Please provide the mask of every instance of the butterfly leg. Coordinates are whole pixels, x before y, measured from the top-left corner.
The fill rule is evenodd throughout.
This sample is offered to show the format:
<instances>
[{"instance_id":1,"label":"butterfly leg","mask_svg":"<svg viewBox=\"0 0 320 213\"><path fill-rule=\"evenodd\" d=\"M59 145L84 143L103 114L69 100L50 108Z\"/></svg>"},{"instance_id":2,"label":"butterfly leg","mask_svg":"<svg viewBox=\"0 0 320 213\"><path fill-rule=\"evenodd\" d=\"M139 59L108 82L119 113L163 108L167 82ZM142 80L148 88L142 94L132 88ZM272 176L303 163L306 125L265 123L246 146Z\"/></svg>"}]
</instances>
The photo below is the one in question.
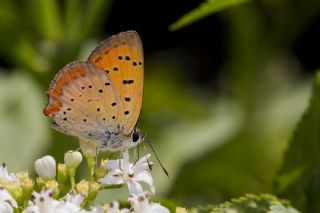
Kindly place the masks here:
<instances>
[{"instance_id":1,"label":"butterfly leg","mask_svg":"<svg viewBox=\"0 0 320 213\"><path fill-rule=\"evenodd\" d=\"M122 170L121 165L121 159L123 159L123 150L120 151L119 165L119 169Z\"/></svg>"},{"instance_id":2,"label":"butterfly leg","mask_svg":"<svg viewBox=\"0 0 320 213\"><path fill-rule=\"evenodd\" d=\"M147 157L147 152L146 147L144 144L144 149L146 157L146 158L150 172L152 169L152 165Z\"/></svg>"},{"instance_id":3,"label":"butterfly leg","mask_svg":"<svg viewBox=\"0 0 320 213\"><path fill-rule=\"evenodd\" d=\"M140 155L140 152L139 145L134 149L134 153L136 160L134 162L135 165L139 159Z\"/></svg>"},{"instance_id":4,"label":"butterfly leg","mask_svg":"<svg viewBox=\"0 0 320 213\"><path fill-rule=\"evenodd\" d=\"M94 174L98 166L99 156L99 148L97 145L96 150L95 163L94 170Z\"/></svg>"}]
</instances>

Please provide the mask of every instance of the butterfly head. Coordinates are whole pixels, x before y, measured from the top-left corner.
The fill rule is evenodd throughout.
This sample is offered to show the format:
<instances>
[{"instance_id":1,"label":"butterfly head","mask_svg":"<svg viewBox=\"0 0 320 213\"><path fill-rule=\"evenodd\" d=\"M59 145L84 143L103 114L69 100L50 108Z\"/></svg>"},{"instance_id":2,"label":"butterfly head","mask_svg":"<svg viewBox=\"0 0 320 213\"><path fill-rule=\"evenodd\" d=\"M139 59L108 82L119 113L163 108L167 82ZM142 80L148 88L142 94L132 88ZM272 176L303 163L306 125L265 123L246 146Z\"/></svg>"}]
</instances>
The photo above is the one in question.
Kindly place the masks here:
<instances>
[{"instance_id":1,"label":"butterfly head","mask_svg":"<svg viewBox=\"0 0 320 213\"><path fill-rule=\"evenodd\" d=\"M130 140L132 145L131 147L135 146L143 142L145 138L145 134L140 130L136 127L135 127L132 132L131 135Z\"/></svg>"},{"instance_id":2,"label":"butterfly head","mask_svg":"<svg viewBox=\"0 0 320 213\"><path fill-rule=\"evenodd\" d=\"M120 130L114 131L105 131L102 135L97 133L97 137L92 139L100 142L100 150L118 151L126 149L129 149L136 146L141 143L145 140L145 134L137 128L135 127L130 134L126 135L121 131Z\"/></svg>"}]
</instances>

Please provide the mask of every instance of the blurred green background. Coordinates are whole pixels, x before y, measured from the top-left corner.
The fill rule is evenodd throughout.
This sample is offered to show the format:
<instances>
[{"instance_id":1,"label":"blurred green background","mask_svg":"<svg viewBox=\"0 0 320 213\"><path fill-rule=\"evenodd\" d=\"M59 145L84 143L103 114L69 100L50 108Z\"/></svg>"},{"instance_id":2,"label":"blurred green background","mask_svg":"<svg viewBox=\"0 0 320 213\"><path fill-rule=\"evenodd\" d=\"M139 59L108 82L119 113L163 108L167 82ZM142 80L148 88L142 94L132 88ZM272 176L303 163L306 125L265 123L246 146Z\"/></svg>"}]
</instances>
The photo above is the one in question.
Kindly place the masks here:
<instances>
[{"instance_id":1,"label":"blurred green background","mask_svg":"<svg viewBox=\"0 0 320 213\"><path fill-rule=\"evenodd\" d=\"M51 121L41 113L47 101L45 93L58 70L73 60L85 60L96 45L109 36L125 30L135 30L141 35L145 51L145 92L141 116L138 125L148 136L170 175L166 177L157 163L153 171L158 197L163 196L185 206L219 202L248 193L271 193L274 177L280 167L294 127L307 105L314 73L320 66L319 54L320 22L320 1L284 0L226 1L230 7L222 5L217 10L216 5L222 4L217 0L200 1L165 0L160 2L119 0L71 0L67 1L47 0L0 0L0 157L0 161L7 163L12 172L27 168L31 170L36 159L46 154L51 154L62 163L65 151L78 148L77 139L57 132L50 128ZM106 197L118 196L112 191ZM84 164L81 172L87 172Z\"/></svg>"}]
</instances>

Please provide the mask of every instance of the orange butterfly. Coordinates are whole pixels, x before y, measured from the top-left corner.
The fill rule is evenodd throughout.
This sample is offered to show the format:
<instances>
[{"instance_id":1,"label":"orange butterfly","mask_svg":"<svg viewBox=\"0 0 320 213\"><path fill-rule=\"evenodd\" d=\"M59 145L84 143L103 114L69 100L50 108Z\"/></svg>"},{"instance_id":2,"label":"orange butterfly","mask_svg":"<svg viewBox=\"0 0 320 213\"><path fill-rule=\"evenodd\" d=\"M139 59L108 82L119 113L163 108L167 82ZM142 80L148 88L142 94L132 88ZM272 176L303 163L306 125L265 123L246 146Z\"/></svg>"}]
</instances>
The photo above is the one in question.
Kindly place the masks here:
<instances>
[{"instance_id":1,"label":"orange butterfly","mask_svg":"<svg viewBox=\"0 0 320 213\"><path fill-rule=\"evenodd\" d=\"M55 77L48 91L48 102L44 110L44 114L52 118L54 121L53 127L59 131L67 134L72 135L84 140L94 142L98 144L99 149L114 151L122 151L135 146L144 141L144 134L135 126L139 117L142 103L143 92L144 64L142 42L136 31L129 31L120 33L109 38L101 43L91 54L86 62L72 62L59 71Z\"/></svg>"}]
</instances>

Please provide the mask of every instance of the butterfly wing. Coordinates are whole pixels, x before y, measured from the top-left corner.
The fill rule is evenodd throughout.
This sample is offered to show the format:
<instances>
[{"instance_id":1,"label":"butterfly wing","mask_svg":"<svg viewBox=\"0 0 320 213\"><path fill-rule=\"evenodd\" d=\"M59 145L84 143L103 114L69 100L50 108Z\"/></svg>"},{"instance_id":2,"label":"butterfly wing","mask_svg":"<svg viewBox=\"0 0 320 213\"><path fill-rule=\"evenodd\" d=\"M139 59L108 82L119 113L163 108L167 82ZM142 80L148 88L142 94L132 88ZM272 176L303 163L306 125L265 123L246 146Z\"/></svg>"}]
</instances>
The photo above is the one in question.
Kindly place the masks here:
<instances>
[{"instance_id":1,"label":"butterfly wing","mask_svg":"<svg viewBox=\"0 0 320 213\"><path fill-rule=\"evenodd\" d=\"M73 62L59 71L51 84L48 94L49 97L48 102L44 110L44 114L54 119L53 127L62 132L88 140L98 140L102 132L116 127L116 120L120 111L117 105L118 101L113 84L107 73L92 64L85 62Z\"/></svg>"},{"instance_id":2,"label":"butterfly wing","mask_svg":"<svg viewBox=\"0 0 320 213\"><path fill-rule=\"evenodd\" d=\"M94 64L105 71L111 79L118 94L119 100L119 108L121 111L117 119L117 122L123 130L125 135L130 134L135 126L139 117L142 103L143 91L143 87L144 69L143 65L144 61L143 56L143 50L141 40L138 34L134 31L130 31L126 32L123 32L109 38L103 42L92 52L88 59L88 61Z\"/></svg>"}]
</instances>

